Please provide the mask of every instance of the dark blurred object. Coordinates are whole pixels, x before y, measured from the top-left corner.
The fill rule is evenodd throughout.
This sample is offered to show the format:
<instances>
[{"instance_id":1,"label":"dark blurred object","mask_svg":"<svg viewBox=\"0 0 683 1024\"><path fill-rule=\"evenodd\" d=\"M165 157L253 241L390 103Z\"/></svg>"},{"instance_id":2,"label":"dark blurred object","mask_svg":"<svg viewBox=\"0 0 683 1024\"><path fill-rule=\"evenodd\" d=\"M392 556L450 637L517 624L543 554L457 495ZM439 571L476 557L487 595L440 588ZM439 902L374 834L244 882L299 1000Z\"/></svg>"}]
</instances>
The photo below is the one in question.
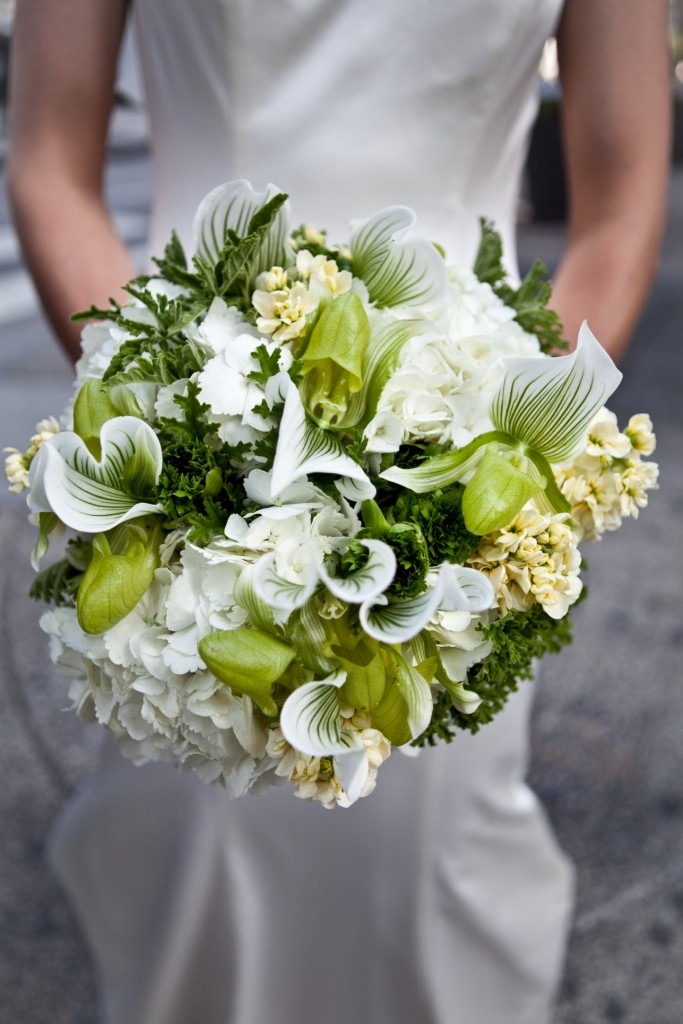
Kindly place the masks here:
<instances>
[{"instance_id":1,"label":"dark blurred object","mask_svg":"<svg viewBox=\"0 0 683 1024\"><path fill-rule=\"evenodd\" d=\"M537 118L532 131L526 169L533 219L541 221L560 221L566 219L567 207L567 192L561 132L561 91L557 81L542 81L540 88L540 102Z\"/></svg>"}]
</instances>

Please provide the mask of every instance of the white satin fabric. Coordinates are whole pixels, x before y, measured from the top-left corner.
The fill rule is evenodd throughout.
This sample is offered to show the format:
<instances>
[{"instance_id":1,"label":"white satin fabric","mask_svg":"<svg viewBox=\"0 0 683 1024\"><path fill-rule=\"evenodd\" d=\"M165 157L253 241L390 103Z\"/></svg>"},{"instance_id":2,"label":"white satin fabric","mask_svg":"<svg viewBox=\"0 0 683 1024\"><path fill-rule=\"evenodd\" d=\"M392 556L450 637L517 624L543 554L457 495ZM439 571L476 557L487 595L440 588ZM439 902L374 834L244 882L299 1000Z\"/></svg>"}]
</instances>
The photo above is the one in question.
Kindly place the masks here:
<instances>
[{"instance_id":1,"label":"white satin fabric","mask_svg":"<svg viewBox=\"0 0 683 1024\"><path fill-rule=\"evenodd\" d=\"M501 715L475 737L465 735L410 759L396 752L380 771L376 793L345 811L297 801L287 787L237 801L163 764L134 768L107 741L97 774L64 816L53 839L53 861L80 915L101 973L106 1024L403 1024L546 1024L561 965L572 894L571 869L558 849L540 807L524 781L531 686L525 684ZM527 131L534 111L535 70L543 41L553 30L561 0L192 0L137 0L137 18L155 139L152 252L159 252L174 225L188 244L193 210L205 191L232 177L247 177L260 189L271 179L291 194L295 215L346 236L345 220L398 201L417 209L420 232L446 243L451 259L471 259L479 214L493 217L503 232L513 266L512 215Z\"/></svg>"}]
</instances>

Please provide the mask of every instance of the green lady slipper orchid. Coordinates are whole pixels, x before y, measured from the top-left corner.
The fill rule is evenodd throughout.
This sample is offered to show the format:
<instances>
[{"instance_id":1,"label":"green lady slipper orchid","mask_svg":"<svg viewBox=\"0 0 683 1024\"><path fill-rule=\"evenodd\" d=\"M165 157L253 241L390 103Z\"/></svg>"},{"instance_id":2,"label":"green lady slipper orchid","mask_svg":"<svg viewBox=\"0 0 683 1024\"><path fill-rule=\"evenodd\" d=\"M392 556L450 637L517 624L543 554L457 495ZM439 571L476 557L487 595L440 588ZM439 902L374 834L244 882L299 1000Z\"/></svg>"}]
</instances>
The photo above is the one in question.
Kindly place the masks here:
<instances>
[{"instance_id":1,"label":"green lady slipper orchid","mask_svg":"<svg viewBox=\"0 0 683 1024\"><path fill-rule=\"evenodd\" d=\"M359 296L348 291L327 305L313 331L309 342L301 358L304 375L301 391L303 400L310 414L322 428L331 429L344 425L351 397L360 390L363 378L363 369L370 336L370 327L367 315Z\"/></svg>"},{"instance_id":2,"label":"green lady slipper orchid","mask_svg":"<svg viewBox=\"0 0 683 1024\"><path fill-rule=\"evenodd\" d=\"M162 506L147 500L157 483L162 465L162 455L159 440L151 427L139 418L127 416L110 419L102 427L100 433L101 459L96 459L78 434L70 431L61 432L41 446L30 468L31 488L29 506L33 512L52 512L66 525L81 533L101 533L140 516L163 511Z\"/></svg>"},{"instance_id":3,"label":"green lady slipper orchid","mask_svg":"<svg viewBox=\"0 0 683 1024\"><path fill-rule=\"evenodd\" d=\"M277 708L271 694L273 684L283 675L295 656L295 649L272 634L249 628L239 628L232 630L217 631L202 638L198 646L199 653L211 672L237 694L244 694L252 698L266 716L271 717L277 715Z\"/></svg>"},{"instance_id":4,"label":"green lady slipper orchid","mask_svg":"<svg viewBox=\"0 0 683 1024\"><path fill-rule=\"evenodd\" d=\"M150 521L143 524L126 524L107 534L98 534L92 539L93 556L79 587L77 598L77 613L80 626L88 634L101 634L123 619L135 606L150 586L159 563L159 549L161 533L158 523Z\"/></svg>"},{"instance_id":5,"label":"green lady slipper orchid","mask_svg":"<svg viewBox=\"0 0 683 1024\"><path fill-rule=\"evenodd\" d=\"M514 518L527 502L542 489L542 485L527 472L528 460L519 453L514 451L500 452L492 445L485 449L483 456L471 481L466 485L462 500L462 509L466 528L473 534L483 535L502 528Z\"/></svg>"},{"instance_id":6,"label":"green lady slipper orchid","mask_svg":"<svg viewBox=\"0 0 683 1024\"><path fill-rule=\"evenodd\" d=\"M570 459L582 442L588 424L619 384L621 374L584 322L581 328L576 351L570 355L550 359L538 357L506 360L507 372L493 400L491 415L495 430L482 434L460 450L439 455L412 469L390 468L379 476L418 492L425 492L462 480L482 462L483 450L494 443L494 453L487 459L467 501L470 531L497 521L501 526L507 509L511 519L521 507L519 503L525 491L544 510L567 512L570 506L555 483L550 463L561 463ZM503 494L497 499L492 493L493 487L503 487ZM499 454L506 449L519 454L515 457ZM529 477L529 484L524 486L518 473ZM475 508L476 500L484 502L480 513ZM506 459L510 464L505 468L498 458Z\"/></svg>"}]
</instances>

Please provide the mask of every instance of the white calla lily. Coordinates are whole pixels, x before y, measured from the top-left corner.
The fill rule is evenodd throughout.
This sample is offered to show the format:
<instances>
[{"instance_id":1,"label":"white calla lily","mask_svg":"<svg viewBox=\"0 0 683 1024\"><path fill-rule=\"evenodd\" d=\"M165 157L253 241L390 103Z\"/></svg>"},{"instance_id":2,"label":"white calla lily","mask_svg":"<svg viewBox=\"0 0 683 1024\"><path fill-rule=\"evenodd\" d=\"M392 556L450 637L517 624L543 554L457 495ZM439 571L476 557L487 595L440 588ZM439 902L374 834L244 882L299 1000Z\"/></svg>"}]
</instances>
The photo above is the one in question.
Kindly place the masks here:
<instances>
[{"instance_id":1,"label":"white calla lily","mask_svg":"<svg viewBox=\"0 0 683 1024\"><path fill-rule=\"evenodd\" d=\"M506 375L493 400L491 416L494 426L540 454L551 463L561 463L570 459L582 443L588 424L618 386L623 376L584 321L580 330L577 347L573 354L552 358L517 358L506 360Z\"/></svg>"},{"instance_id":2,"label":"white calla lily","mask_svg":"<svg viewBox=\"0 0 683 1024\"><path fill-rule=\"evenodd\" d=\"M33 512L52 512L67 526L84 533L101 533L139 516L163 511L162 505L139 500L136 494L142 494L157 485L162 465L162 454L158 438L150 426L136 416L114 417L104 424L100 432L101 460L96 459L79 436L72 431L63 431L42 445L30 469L31 489L29 506Z\"/></svg>"},{"instance_id":3,"label":"white calla lily","mask_svg":"<svg viewBox=\"0 0 683 1024\"><path fill-rule=\"evenodd\" d=\"M291 484L302 477L317 473L332 474L355 481L359 492L366 496L366 491L375 494L375 489L364 470L346 453L338 440L331 434L323 430L308 419L299 393L295 385L291 384L287 391L276 451L273 463L271 481L271 493L275 499Z\"/></svg>"},{"instance_id":4,"label":"white calla lily","mask_svg":"<svg viewBox=\"0 0 683 1024\"><path fill-rule=\"evenodd\" d=\"M440 303L445 297L447 285L446 263L432 243L422 238L405 238L406 232L416 222L414 211L404 206L393 206L378 212L357 226L351 236L350 245L353 262L353 274L362 278L366 285L371 299L379 306L427 306Z\"/></svg>"}]
</instances>

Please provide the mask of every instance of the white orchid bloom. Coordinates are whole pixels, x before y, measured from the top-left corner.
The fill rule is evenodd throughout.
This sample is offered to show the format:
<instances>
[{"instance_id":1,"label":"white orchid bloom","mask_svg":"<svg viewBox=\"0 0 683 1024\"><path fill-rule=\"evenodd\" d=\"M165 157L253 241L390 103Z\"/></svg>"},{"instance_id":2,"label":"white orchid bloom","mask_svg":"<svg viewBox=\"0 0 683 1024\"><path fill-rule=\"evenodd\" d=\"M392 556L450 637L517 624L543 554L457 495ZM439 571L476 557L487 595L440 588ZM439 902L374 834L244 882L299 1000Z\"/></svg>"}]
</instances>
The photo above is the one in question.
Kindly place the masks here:
<instances>
[{"instance_id":1,"label":"white orchid bloom","mask_svg":"<svg viewBox=\"0 0 683 1024\"><path fill-rule=\"evenodd\" d=\"M31 491L28 505L33 512L52 512L66 525L77 531L88 533L103 532L139 516L163 511L163 506L138 498L157 485L162 466L162 455L159 440L151 427L139 418L127 416L113 418L105 423L100 432L101 460L95 458L78 435L70 431L64 431L42 444L30 468Z\"/></svg>"}]
</instances>

